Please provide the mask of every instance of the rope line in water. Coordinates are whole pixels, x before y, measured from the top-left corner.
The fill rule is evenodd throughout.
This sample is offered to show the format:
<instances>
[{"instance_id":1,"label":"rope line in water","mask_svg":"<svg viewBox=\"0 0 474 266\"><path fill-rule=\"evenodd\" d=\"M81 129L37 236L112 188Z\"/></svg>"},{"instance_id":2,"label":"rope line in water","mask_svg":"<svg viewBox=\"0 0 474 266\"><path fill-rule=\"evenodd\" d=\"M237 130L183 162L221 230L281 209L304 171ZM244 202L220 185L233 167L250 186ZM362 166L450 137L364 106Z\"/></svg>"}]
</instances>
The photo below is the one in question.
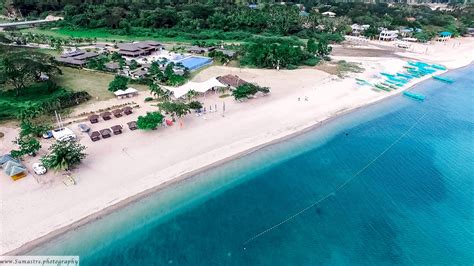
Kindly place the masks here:
<instances>
[{"instance_id":1,"label":"rope line in water","mask_svg":"<svg viewBox=\"0 0 474 266\"><path fill-rule=\"evenodd\" d=\"M247 240L243 244L244 246L272 230L290 221L306 211L322 202L328 198L335 195L335 193L341 190L348 184L363 172L381 157L402 139L425 117L427 113L424 113L420 118L416 120L414 124L408 129L398 138L393 142L376 157L367 164L357 172L350 178L336 188L333 192L329 193L317 201L307 206L296 213L288 217L282 221L274 225L255 235Z\"/></svg>"}]
</instances>

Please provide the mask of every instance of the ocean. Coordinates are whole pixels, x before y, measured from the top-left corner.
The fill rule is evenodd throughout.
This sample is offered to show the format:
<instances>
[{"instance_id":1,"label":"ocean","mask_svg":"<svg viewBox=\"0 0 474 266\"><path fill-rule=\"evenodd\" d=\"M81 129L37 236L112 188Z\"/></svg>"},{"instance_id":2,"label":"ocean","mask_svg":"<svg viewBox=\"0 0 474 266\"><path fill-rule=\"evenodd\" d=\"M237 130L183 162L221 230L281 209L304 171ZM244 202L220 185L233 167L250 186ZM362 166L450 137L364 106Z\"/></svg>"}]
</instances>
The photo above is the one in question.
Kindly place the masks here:
<instances>
[{"instance_id":1,"label":"ocean","mask_svg":"<svg viewBox=\"0 0 474 266\"><path fill-rule=\"evenodd\" d=\"M323 126L227 163L157 192L145 198L89 224L61 236L32 250L30 254L67 255L80 255L81 265L369 265L417 264L432 265L474 265L474 100L474 65L442 75L456 80L452 85L430 79L410 89L427 97L422 103L400 95L327 122Z\"/></svg>"}]
</instances>

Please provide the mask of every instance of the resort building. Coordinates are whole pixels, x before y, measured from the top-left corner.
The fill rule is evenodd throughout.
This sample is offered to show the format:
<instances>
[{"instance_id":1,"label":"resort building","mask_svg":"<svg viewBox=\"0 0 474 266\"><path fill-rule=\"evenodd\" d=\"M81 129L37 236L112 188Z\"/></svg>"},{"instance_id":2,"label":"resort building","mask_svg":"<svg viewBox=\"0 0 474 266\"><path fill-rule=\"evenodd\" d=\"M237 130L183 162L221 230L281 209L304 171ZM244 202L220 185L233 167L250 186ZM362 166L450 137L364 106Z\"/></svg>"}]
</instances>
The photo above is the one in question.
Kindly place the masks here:
<instances>
[{"instance_id":1,"label":"resort building","mask_svg":"<svg viewBox=\"0 0 474 266\"><path fill-rule=\"evenodd\" d=\"M201 54L215 50L215 47L204 47L196 46L192 46L187 49L188 54L189 53L197 54Z\"/></svg>"},{"instance_id":2,"label":"resort building","mask_svg":"<svg viewBox=\"0 0 474 266\"><path fill-rule=\"evenodd\" d=\"M87 64L87 60L95 57L98 56L98 53L92 52L87 52L79 49L74 51L65 53L58 57L56 57L56 61L67 65L81 67L85 66Z\"/></svg>"},{"instance_id":3,"label":"resort building","mask_svg":"<svg viewBox=\"0 0 474 266\"><path fill-rule=\"evenodd\" d=\"M120 64L117 62L109 62L104 65L106 70L113 72L115 72L119 70L120 68Z\"/></svg>"},{"instance_id":4,"label":"resort building","mask_svg":"<svg viewBox=\"0 0 474 266\"><path fill-rule=\"evenodd\" d=\"M26 168L19 160L15 159L9 154L4 154L6 155L0 156L0 167L2 168L6 175L7 175L15 181L26 176L27 176L28 172Z\"/></svg>"},{"instance_id":5,"label":"resort building","mask_svg":"<svg viewBox=\"0 0 474 266\"><path fill-rule=\"evenodd\" d=\"M331 17L332 18L336 16L336 13L328 11L326 12L320 13L324 16Z\"/></svg>"},{"instance_id":6,"label":"resort building","mask_svg":"<svg viewBox=\"0 0 474 266\"><path fill-rule=\"evenodd\" d=\"M155 41L140 41L142 42L126 43L118 44L118 49L119 47L118 53L123 56L130 57L134 57L145 56L149 55L153 52L158 51L164 49L164 47L162 44Z\"/></svg>"},{"instance_id":7,"label":"resort building","mask_svg":"<svg viewBox=\"0 0 474 266\"><path fill-rule=\"evenodd\" d=\"M122 99L129 98L138 95L138 90L130 87L125 90L118 90L113 93L117 96L117 98Z\"/></svg>"},{"instance_id":8,"label":"resort building","mask_svg":"<svg viewBox=\"0 0 474 266\"><path fill-rule=\"evenodd\" d=\"M351 27L351 35L356 36L360 36L363 32L369 28L370 28L370 25L366 25L352 24Z\"/></svg>"},{"instance_id":9,"label":"resort building","mask_svg":"<svg viewBox=\"0 0 474 266\"><path fill-rule=\"evenodd\" d=\"M398 31L396 30L382 30L379 35L379 40L384 41L395 41L397 39L398 35Z\"/></svg>"},{"instance_id":10,"label":"resort building","mask_svg":"<svg viewBox=\"0 0 474 266\"><path fill-rule=\"evenodd\" d=\"M452 37L452 33L451 32L443 31L445 32L440 32L436 38L436 41L442 42L446 42L447 41Z\"/></svg>"}]
</instances>

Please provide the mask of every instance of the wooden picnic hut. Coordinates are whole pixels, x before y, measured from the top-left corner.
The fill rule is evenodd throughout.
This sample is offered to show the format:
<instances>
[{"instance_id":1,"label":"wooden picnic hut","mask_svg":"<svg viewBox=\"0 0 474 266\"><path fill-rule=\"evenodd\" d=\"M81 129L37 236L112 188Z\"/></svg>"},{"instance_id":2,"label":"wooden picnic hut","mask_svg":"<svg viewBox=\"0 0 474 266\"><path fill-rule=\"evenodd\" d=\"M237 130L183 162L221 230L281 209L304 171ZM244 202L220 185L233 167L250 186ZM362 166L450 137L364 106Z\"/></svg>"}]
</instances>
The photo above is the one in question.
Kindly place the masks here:
<instances>
[{"instance_id":1,"label":"wooden picnic hut","mask_svg":"<svg viewBox=\"0 0 474 266\"><path fill-rule=\"evenodd\" d=\"M99 122L98 118L99 120L99 116L95 114L91 114L93 115L88 116L88 120L89 120L91 124L97 123Z\"/></svg>"},{"instance_id":2,"label":"wooden picnic hut","mask_svg":"<svg viewBox=\"0 0 474 266\"><path fill-rule=\"evenodd\" d=\"M137 122L135 121L131 121L127 123L128 126L130 130L136 130L137 128Z\"/></svg>"},{"instance_id":3,"label":"wooden picnic hut","mask_svg":"<svg viewBox=\"0 0 474 266\"><path fill-rule=\"evenodd\" d=\"M120 109L116 109L112 111L113 115L117 118L121 117L122 115L122 109L118 108Z\"/></svg>"},{"instance_id":4,"label":"wooden picnic hut","mask_svg":"<svg viewBox=\"0 0 474 266\"><path fill-rule=\"evenodd\" d=\"M103 139L111 137L111 133L112 133L110 129L108 128L100 130L100 135L101 133L102 138L105 138Z\"/></svg>"},{"instance_id":5,"label":"wooden picnic hut","mask_svg":"<svg viewBox=\"0 0 474 266\"><path fill-rule=\"evenodd\" d=\"M121 125L115 125L111 127L112 130L115 135L121 134L122 133L122 129L123 129Z\"/></svg>"},{"instance_id":6,"label":"wooden picnic hut","mask_svg":"<svg viewBox=\"0 0 474 266\"><path fill-rule=\"evenodd\" d=\"M111 119L111 115L113 115L109 112L107 111L100 114L100 116L105 120L109 120Z\"/></svg>"},{"instance_id":7,"label":"wooden picnic hut","mask_svg":"<svg viewBox=\"0 0 474 266\"><path fill-rule=\"evenodd\" d=\"M95 142L96 141L100 140L100 138L101 134L97 131L93 131L92 133L91 131L90 138L91 140Z\"/></svg>"},{"instance_id":8,"label":"wooden picnic hut","mask_svg":"<svg viewBox=\"0 0 474 266\"><path fill-rule=\"evenodd\" d=\"M132 107L127 106L122 109L124 113L124 114L128 115L132 114Z\"/></svg>"}]
</instances>

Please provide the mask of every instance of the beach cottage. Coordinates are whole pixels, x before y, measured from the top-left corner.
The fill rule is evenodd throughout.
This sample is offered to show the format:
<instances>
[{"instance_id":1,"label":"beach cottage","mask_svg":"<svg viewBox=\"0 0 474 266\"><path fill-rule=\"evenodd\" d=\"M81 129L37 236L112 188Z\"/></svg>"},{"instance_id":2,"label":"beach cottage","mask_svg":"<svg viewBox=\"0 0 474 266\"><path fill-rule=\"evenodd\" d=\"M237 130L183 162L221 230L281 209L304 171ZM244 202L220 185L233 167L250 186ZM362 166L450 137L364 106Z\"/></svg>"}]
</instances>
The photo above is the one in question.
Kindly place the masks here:
<instances>
[{"instance_id":1,"label":"beach cottage","mask_svg":"<svg viewBox=\"0 0 474 266\"><path fill-rule=\"evenodd\" d=\"M9 154L4 154L6 155L0 156L0 167L2 167L4 172L11 178L15 181L28 175L28 172L26 168L19 160L14 158Z\"/></svg>"}]
</instances>

